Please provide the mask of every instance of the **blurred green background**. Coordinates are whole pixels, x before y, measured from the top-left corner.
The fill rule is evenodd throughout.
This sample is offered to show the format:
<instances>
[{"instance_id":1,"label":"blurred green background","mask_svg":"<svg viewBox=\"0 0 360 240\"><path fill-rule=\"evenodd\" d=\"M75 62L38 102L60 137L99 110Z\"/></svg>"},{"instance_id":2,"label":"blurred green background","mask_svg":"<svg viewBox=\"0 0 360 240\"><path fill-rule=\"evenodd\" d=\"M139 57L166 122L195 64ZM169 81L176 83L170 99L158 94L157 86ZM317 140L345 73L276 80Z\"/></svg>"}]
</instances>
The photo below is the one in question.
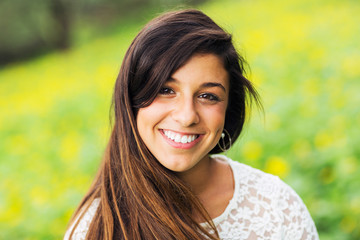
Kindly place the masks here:
<instances>
[{"instance_id":1,"label":"blurred green background","mask_svg":"<svg viewBox=\"0 0 360 240\"><path fill-rule=\"evenodd\" d=\"M136 6L127 0L120 8L114 1L104 0L80 1L65 12L72 17L64 22L49 17L56 8L49 12L44 0L33 0L39 5L35 8L19 0L4 0L0 8L2 33L0 45L1 60L0 75L0 239L61 239L71 215L91 183L99 163L110 132L109 121L109 111L113 87L123 56L132 39L146 22L164 10L183 4L179 1L138 1ZM265 116L255 110L242 136L228 154L232 158L271 173L278 175L297 191L307 206L317 226L321 239L360 239L360 36L360 2L356 0L291 0L237 0L213 1L198 1L196 7L206 13L233 35L238 49L249 62L251 69L249 77L255 84L263 99ZM18 16L3 6L19 10ZM63 0L63 6L76 2ZM27 26L32 20L33 28ZM28 45L31 41L39 45Z\"/></svg>"}]
</instances>

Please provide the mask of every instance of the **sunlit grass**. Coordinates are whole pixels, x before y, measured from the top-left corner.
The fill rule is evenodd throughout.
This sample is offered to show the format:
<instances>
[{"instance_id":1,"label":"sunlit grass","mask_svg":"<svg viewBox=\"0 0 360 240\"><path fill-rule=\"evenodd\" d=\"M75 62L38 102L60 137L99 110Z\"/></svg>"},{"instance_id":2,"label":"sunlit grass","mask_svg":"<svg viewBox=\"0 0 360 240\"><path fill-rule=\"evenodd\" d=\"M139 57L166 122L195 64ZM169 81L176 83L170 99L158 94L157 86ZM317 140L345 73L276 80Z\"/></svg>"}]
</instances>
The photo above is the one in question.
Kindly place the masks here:
<instances>
[{"instance_id":1,"label":"sunlit grass","mask_svg":"<svg viewBox=\"0 0 360 240\"><path fill-rule=\"evenodd\" d=\"M265 116L253 111L254 115L241 138L227 155L237 160L280 176L300 194L317 224L321 239L360 239L360 230L358 219L360 212L360 135L360 66L360 27L360 4L356 1L311 1L307 0L279 1L233 1L209 2L201 8L234 35L237 47L249 62L251 69L249 76L258 88L265 106ZM90 184L98 165L109 134L109 110L113 85L124 54L133 37L141 27L140 23L128 28L121 28L111 36L98 39L67 52L50 54L30 62L10 66L0 71L0 230L0 239L56 239L61 238L71 214Z\"/></svg>"}]
</instances>

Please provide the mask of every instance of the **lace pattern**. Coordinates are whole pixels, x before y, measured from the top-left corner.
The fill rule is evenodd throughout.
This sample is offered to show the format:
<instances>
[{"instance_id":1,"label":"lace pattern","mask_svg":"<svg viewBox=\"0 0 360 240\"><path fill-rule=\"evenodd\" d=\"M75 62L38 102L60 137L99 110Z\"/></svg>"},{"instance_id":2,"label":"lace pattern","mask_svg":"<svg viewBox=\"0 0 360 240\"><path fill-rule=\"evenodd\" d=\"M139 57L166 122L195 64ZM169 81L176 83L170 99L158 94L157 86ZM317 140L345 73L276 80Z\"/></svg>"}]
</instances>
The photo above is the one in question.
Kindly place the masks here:
<instances>
[{"instance_id":1,"label":"lace pattern","mask_svg":"<svg viewBox=\"0 0 360 240\"><path fill-rule=\"evenodd\" d=\"M221 239L232 240L250 240L254 239L259 240L282 239L291 240L319 240L315 225L306 207L298 195L287 185L277 177L260 171L243 164L231 160L219 155L218 157L222 158L228 161L233 169L235 184L235 189L233 197L223 214L213 220L218 230Z\"/></svg>"},{"instance_id":2,"label":"lace pattern","mask_svg":"<svg viewBox=\"0 0 360 240\"><path fill-rule=\"evenodd\" d=\"M227 207L221 215L213 219L213 221L217 228L221 239L226 240L271 240L275 239L294 240L317 240L319 239L315 225L305 205L296 192L277 177L263 172L246 165L233 161L221 155L216 155L215 157L228 161L233 171L235 184L234 194ZM99 204L99 200L96 199L89 208L75 230L72 239L79 240L85 239L88 228ZM64 240L68 240L73 226L71 226L65 235Z\"/></svg>"},{"instance_id":3,"label":"lace pattern","mask_svg":"<svg viewBox=\"0 0 360 240\"><path fill-rule=\"evenodd\" d=\"M82 218L77 226L71 239L74 240L85 240L88 229L99 205L100 201L99 199L95 199L90 206L87 211ZM69 228L66 232L65 237L64 235L64 240L69 240L70 234L75 224L78 220L78 217L74 222Z\"/></svg>"}]
</instances>

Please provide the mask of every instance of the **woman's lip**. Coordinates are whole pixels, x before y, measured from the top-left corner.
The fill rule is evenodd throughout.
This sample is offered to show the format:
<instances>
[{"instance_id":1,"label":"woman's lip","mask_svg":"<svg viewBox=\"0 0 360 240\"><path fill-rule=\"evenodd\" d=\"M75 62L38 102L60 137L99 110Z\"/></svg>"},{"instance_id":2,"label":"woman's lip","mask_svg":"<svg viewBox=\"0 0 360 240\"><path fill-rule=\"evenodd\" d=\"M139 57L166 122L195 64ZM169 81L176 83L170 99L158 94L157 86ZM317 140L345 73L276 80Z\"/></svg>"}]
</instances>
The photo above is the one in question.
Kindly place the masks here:
<instances>
[{"instance_id":1,"label":"woman's lip","mask_svg":"<svg viewBox=\"0 0 360 240\"><path fill-rule=\"evenodd\" d=\"M170 130L160 129L159 131L162 136L167 143L171 146L175 148L182 149L189 149L193 147L202 139L204 135L202 134L191 134L187 133L185 134L183 133ZM197 137L196 139L192 141L187 143L177 142L169 138L165 135L164 130L167 131L171 131L178 134L181 134L182 136L187 135L197 135Z\"/></svg>"},{"instance_id":2,"label":"woman's lip","mask_svg":"<svg viewBox=\"0 0 360 240\"><path fill-rule=\"evenodd\" d=\"M179 131L168 129L158 129L161 131L168 131L176 133L182 135L202 135L201 133L189 132L185 132Z\"/></svg>"}]
</instances>

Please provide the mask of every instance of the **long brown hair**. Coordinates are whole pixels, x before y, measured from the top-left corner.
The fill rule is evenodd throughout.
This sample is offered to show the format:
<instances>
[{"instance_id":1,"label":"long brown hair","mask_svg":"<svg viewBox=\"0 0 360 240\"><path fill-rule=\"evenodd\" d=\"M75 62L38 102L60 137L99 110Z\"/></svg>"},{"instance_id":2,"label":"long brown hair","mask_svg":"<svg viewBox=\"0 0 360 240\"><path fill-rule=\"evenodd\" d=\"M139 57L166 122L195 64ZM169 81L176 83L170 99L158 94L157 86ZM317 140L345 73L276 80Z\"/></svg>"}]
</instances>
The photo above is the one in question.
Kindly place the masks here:
<instances>
[{"instance_id":1,"label":"long brown hair","mask_svg":"<svg viewBox=\"0 0 360 240\"><path fill-rule=\"evenodd\" d=\"M233 142L237 139L243 127L247 108L252 99L258 100L258 96L251 84L244 76L244 59L239 56L232 43L231 35L227 33L202 12L197 10L184 10L168 13L156 18L150 22L140 31L131 44L124 58L115 86L113 98L114 116L114 124L111 136L105 152L102 164L90 189L73 215L72 223L78 217L74 229L89 206L97 197L101 201L87 233L87 239L144 239L148 240L155 239L167 240L172 239L218 239L218 233L208 214L203 206L187 185L172 172L161 165L148 149L140 137L137 129L136 120L138 109L147 106L152 102L163 85L177 69L184 65L189 58L196 53L210 53L215 54L221 58L229 75L230 83L229 102L225 118L225 129L230 133ZM200 220L209 224L210 230L204 228L193 216L200 216ZM217 153L221 151L217 146L209 153Z\"/></svg>"}]
</instances>

